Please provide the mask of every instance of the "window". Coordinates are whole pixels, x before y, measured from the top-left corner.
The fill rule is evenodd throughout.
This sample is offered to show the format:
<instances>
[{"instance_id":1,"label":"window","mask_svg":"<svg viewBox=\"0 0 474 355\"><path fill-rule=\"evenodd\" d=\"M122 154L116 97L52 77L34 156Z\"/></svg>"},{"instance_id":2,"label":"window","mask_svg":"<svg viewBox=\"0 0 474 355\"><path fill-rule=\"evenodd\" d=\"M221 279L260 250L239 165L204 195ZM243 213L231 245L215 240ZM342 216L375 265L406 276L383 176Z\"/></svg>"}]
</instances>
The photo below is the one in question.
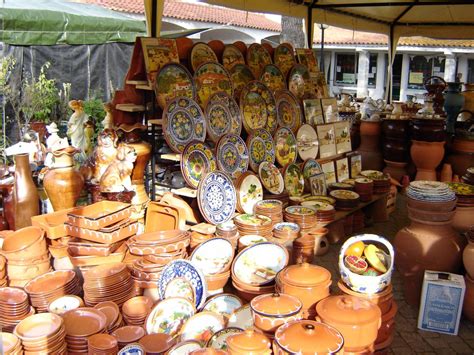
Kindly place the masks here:
<instances>
[{"instance_id":1,"label":"window","mask_svg":"<svg viewBox=\"0 0 474 355\"><path fill-rule=\"evenodd\" d=\"M444 77L445 58L441 57L433 56L410 56L409 75L408 88L413 89L423 89L425 81L432 76L437 76Z\"/></svg>"},{"instance_id":2,"label":"window","mask_svg":"<svg viewBox=\"0 0 474 355\"><path fill-rule=\"evenodd\" d=\"M376 53L370 53L369 60L369 67L368 82L368 86L370 87L374 87L376 86L377 72L377 62L378 54Z\"/></svg>"},{"instance_id":3,"label":"window","mask_svg":"<svg viewBox=\"0 0 474 355\"><path fill-rule=\"evenodd\" d=\"M336 71L335 80L336 84L341 85L357 85L358 58L357 53L336 53Z\"/></svg>"}]
</instances>

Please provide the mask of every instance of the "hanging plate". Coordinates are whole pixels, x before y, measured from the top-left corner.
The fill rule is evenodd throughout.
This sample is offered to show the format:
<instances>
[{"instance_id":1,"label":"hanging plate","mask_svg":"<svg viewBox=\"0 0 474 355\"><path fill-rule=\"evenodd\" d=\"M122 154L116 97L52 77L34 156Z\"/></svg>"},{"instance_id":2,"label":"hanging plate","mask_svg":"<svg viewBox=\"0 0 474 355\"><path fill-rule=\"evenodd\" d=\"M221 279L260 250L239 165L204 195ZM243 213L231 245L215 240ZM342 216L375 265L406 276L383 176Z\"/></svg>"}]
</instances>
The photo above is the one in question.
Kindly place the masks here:
<instances>
[{"instance_id":1,"label":"hanging plate","mask_svg":"<svg viewBox=\"0 0 474 355\"><path fill-rule=\"evenodd\" d=\"M249 170L241 175L236 182L237 196L237 208L239 212L249 214L253 214L254 209L254 205L259 201L263 200L263 191L262 184L258 176L251 172Z\"/></svg>"},{"instance_id":2,"label":"hanging plate","mask_svg":"<svg viewBox=\"0 0 474 355\"><path fill-rule=\"evenodd\" d=\"M231 70L236 64L245 64L245 60L243 55L241 51L235 46L231 44L225 46L222 57L222 61L223 65L227 70Z\"/></svg>"},{"instance_id":3,"label":"hanging plate","mask_svg":"<svg viewBox=\"0 0 474 355\"><path fill-rule=\"evenodd\" d=\"M300 128L297 133L297 139L298 153L301 159L304 160L312 158L316 158L319 150L319 143L317 134L315 130L312 126L308 124L303 124Z\"/></svg>"},{"instance_id":4,"label":"hanging plate","mask_svg":"<svg viewBox=\"0 0 474 355\"><path fill-rule=\"evenodd\" d=\"M242 119L240 110L239 106L234 97L230 96L224 92L219 92L212 95L208 101L208 105L212 103L221 103L229 109L231 115L232 125L230 133L232 133L240 136L242 127Z\"/></svg>"},{"instance_id":5,"label":"hanging plate","mask_svg":"<svg viewBox=\"0 0 474 355\"><path fill-rule=\"evenodd\" d=\"M279 170L274 164L267 162L261 162L259 169L259 175L263 185L270 193L275 194L281 194L284 190L285 185L284 184L284 180L282 175Z\"/></svg>"},{"instance_id":6,"label":"hanging plate","mask_svg":"<svg viewBox=\"0 0 474 355\"><path fill-rule=\"evenodd\" d=\"M255 80L255 78L248 66L241 64L237 64L232 67L229 72L233 83L234 89L234 96L238 102L240 100L241 94L242 89L251 81Z\"/></svg>"},{"instance_id":7,"label":"hanging plate","mask_svg":"<svg viewBox=\"0 0 474 355\"><path fill-rule=\"evenodd\" d=\"M250 167L254 172L258 172L260 163L266 161L274 164L275 158L275 152L274 145L272 137L269 132L263 129L259 129L250 134L247 140L247 145L249 153L249 163Z\"/></svg>"},{"instance_id":8,"label":"hanging plate","mask_svg":"<svg viewBox=\"0 0 474 355\"><path fill-rule=\"evenodd\" d=\"M214 93L223 91L230 95L233 95L233 87L230 75L227 71L221 64L214 62L206 62L197 68L194 74L194 80L196 87L197 94L196 99L200 106L205 108L209 99Z\"/></svg>"},{"instance_id":9,"label":"hanging plate","mask_svg":"<svg viewBox=\"0 0 474 355\"><path fill-rule=\"evenodd\" d=\"M202 64L206 62L218 62L217 56L210 46L204 43L200 42L193 45L190 54L190 60L191 66L193 71L196 71L198 67Z\"/></svg>"},{"instance_id":10,"label":"hanging plate","mask_svg":"<svg viewBox=\"0 0 474 355\"><path fill-rule=\"evenodd\" d=\"M293 133L296 133L301 125L303 120L303 117L300 104L296 98L291 92L286 90L282 90L275 93L278 118L278 125L281 127L286 127L290 129Z\"/></svg>"},{"instance_id":11,"label":"hanging plate","mask_svg":"<svg viewBox=\"0 0 474 355\"><path fill-rule=\"evenodd\" d=\"M288 164L284 171L284 182L286 190L290 196L301 196L304 191L304 179L303 174L301 170L297 164Z\"/></svg>"},{"instance_id":12,"label":"hanging plate","mask_svg":"<svg viewBox=\"0 0 474 355\"><path fill-rule=\"evenodd\" d=\"M267 64L263 69L263 71L260 77L260 81L264 83L271 91L275 93L277 91L286 89L286 78L277 66L273 64Z\"/></svg>"},{"instance_id":13,"label":"hanging plate","mask_svg":"<svg viewBox=\"0 0 474 355\"><path fill-rule=\"evenodd\" d=\"M282 167L295 162L297 158L297 142L295 137L291 130L285 127L280 127L276 132L274 137L275 149L275 155L277 161Z\"/></svg>"},{"instance_id":14,"label":"hanging plate","mask_svg":"<svg viewBox=\"0 0 474 355\"><path fill-rule=\"evenodd\" d=\"M154 89L158 105L163 109L169 101L179 96L195 99L195 90L192 76L188 70L183 65L175 63L168 63L161 68L156 77L154 84Z\"/></svg>"},{"instance_id":15,"label":"hanging plate","mask_svg":"<svg viewBox=\"0 0 474 355\"><path fill-rule=\"evenodd\" d=\"M261 45L257 43L253 43L248 47L246 55L247 63L255 78L259 78L263 70L264 66L268 64L272 64L272 59L270 55L266 49Z\"/></svg>"},{"instance_id":16,"label":"hanging plate","mask_svg":"<svg viewBox=\"0 0 474 355\"><path fill-rule=\"evenodd\" d=\"M197 188L201 178L209 172L215 171L217 168L216 160L213 152L206 143L195 141L191 141L184 149L181 159L181 170L184 178L188 185L193 188Z\"/></svg>"},{"instance_id":17,"label":"hanging plate","mask_svg":"<svg viewBox=\"0 0 474 355\"><path fill-rule=\"evenodd\" d=\"M231 132L232 126L232 120L230 111L224 103L220 102L208 102L205 112L206 113L207 131L208 138L215 143L224 135Z\"/></svg>"},{"instance_id":18,"label":"hanging plate","mask_svg":"<svg viewBox=\"0 0 474 355\"><path fill-rule=\"evenodd\" d=\"M301 64L295 64L291 69L288 75L288 87L290 92L301 102L305 99L314 99L318 98L316 92L313 82L310 76L310 72L308 71L307 67Z\"/></svg>"},{"instance_id":19,"label":"hanging plate","mask_svg":"<svg viewBox=\"0 0 474 355\"><path fill-rule=\"evenodd\" d=\"M252 81L244 87L241 93L240 105L241 109L244 127L249 134L253 132L256 129L264 128L273 135L277 127L277 115L275 98L269 88L264 84L259 81Z\"/></svg>"},{"instance_id":20,"label":"hanging plate","mask_svg":"<svg viewBox=\"0 0 474 355\"><path fill-rule=\"evenodd\" d=\"M291 44L287 43L283 43L276 47L274 54L274 63L278 66L285 77L286 77L289 71L296 63L295 55L294 54L294 50Z\"/></svg>"},{"instance_id":21,"label":"hanging plate","mask_svg":"<svg viewBox=\"0 0 474 355\"><path fill-rule=\"evenodd\" d=\"M240 175L248 170L249 160L248 148L243 140L240 136L233 134L225 134L218 142L216 148L217 164L219 169L230 175L233 180L237 179Z\"/></svg>"}]
</instances>

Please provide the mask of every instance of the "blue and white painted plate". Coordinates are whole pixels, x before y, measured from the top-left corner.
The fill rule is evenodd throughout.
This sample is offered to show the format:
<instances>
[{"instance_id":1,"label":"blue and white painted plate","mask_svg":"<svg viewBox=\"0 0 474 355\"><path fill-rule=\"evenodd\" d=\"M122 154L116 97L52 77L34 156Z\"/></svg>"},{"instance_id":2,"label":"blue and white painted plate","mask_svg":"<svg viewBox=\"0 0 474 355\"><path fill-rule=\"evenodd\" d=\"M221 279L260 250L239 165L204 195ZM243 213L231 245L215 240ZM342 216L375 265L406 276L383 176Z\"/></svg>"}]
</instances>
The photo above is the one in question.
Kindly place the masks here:
<instances>
[{"instance_id":1,"label":"blue and white painted plate","mask_svg":"<svg viewBox=\"0 0 474 355\"><path fill-rule=\"evenodd\" d=\"M235 134L226 134L219 139L216 149L217 163L219 169L227 173L235 180L242 174L248 170L249 160L249 156L248 149L243 139L239 136Z\"/></svg>"}]
</instances>

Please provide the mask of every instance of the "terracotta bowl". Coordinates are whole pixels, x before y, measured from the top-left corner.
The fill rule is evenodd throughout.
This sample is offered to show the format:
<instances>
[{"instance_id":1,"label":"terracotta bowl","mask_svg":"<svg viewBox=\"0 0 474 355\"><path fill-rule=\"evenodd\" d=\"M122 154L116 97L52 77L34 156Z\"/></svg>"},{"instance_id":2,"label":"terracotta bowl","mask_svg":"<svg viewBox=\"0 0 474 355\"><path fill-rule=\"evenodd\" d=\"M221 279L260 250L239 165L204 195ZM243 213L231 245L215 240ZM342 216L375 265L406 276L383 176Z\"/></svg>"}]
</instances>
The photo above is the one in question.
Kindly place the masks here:
<instances>
[{"instance_id":1,"label":"terracotta bowl","mask_svg":"<svg viewBox=\"0 0 474 355\"><path fill-rule=\"evenodd\" d=\"M122 309L123 314L132 317L141 317L145 316L149 314L153 306L153 301L149 297L143 296L138 296L130 299L123 304Z\"/></svg>"},{"instance_id":2,"label":"terracotta bowl","mask_svg":"<svg viewBox=\"0 0 474 355\"><path fill-rule=\"evenodd\" d=\"M27 265L16 265L10 262L7 266L7 271L10 280L26 280L28 281L32 279L49 271L51 266L49 260L41 262Z\"/></svg>"},{"instance_id":3,"label":"terracotta bowl","mask_svg":"<svg viewBox=\"0 0 474 355\"><path fill-rule=\"evenodd\" d=\"M274 291L274 285L268 286L267 285L265 290L251 290L243 288L242 288L236 284L234 280L233 279L232 284L236 291L236 294L242 299L248 302L249 302L254 298L260 295ZM272 289L267 289L267 288L271 288Z\"/></svg>"},{"instance_id":4,"label":"terracotta bowl","mask_svg":"<svg viewBox=\"0 0 474 355\"><path fill-rule=\"evenodd\" d=\"M211 275L205 275L205 277L207 284L208 291L213 291L223 289L227 282L230 277L230 270L217 274Z\"/></svg>"},{"instance_id":5,"label":"terracotta bowl","mask_svg":"<svg viewBox=\"0 0 474 355\"><path fill-rule=\"evenodd\" d=\"M38 227L25 227L10 234L5 238L2 247L2 252L8 260L15 260L28 259L43 255L47 250L46 241L44 237L44 231Z\"/></svg>"}]
</instances>

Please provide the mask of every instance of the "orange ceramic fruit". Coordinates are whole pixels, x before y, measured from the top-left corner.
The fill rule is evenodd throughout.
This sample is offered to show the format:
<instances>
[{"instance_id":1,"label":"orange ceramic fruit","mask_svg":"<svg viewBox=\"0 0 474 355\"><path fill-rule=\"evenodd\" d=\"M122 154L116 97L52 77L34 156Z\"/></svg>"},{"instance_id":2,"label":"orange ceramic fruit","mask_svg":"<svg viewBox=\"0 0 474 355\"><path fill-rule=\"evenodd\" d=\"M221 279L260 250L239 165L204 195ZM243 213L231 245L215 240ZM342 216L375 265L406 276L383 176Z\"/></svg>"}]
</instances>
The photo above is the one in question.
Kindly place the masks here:
<instances>
[{"instance_id":1,"label":"orange ceramic fruit","mask_svg":"<svg viewBox=\"0 0 474 355\"><path fill-rule=\"evenodd\" d=\"M363 254L365 247L365 245L363 241L359 241L354 243L346 250L345 256L354 256L361 257Z\"/></svg>"},{"instance_id":2,"label":"orange ceramic fruit","mask_svg":"<svg viewBox=\"0 0 474 355\"><path fill-rule=\"evenodd\" d=\"M359 257L349 255L344 258L344 261L347 267L353 272L357 274L361 274L365 272L367 270L368 266L367 262L363 259Z\"/></svg>"},{"instance_id":3,"label":"orange ceramic fruit","mask_svg":"<svg viewBox=\"0 0 474 355\"><path fill-rule=\"evenodd\" d=\"M371 244L370 244L365 247L364 251L364 255L371 266L375 269L383 274L383 273L387 272L387 268L386 267L383 263L380 258L380 254L382 253L375 245Z\"/></svg>"}]
</instances>

